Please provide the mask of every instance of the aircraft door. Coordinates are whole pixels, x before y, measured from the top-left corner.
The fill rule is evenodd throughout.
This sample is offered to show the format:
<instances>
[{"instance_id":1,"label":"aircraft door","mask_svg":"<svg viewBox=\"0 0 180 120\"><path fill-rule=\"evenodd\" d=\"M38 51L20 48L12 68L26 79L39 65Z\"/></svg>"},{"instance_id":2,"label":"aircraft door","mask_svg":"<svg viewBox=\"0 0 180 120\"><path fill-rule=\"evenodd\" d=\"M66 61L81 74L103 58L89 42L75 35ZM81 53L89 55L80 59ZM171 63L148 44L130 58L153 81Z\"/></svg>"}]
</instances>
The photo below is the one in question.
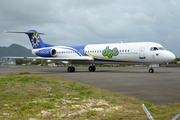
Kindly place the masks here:
<instances>
[{"instance_id":1,"label":"aircraft door","mask_svg":"<svg viewBox=\"0 0 180 120\"><path fill-rule=\"evenodd\" d=\"M145 48L143 47L141 47L139 53L139 58L141 59L145 59Z\"/></svg>"}]
</instances>

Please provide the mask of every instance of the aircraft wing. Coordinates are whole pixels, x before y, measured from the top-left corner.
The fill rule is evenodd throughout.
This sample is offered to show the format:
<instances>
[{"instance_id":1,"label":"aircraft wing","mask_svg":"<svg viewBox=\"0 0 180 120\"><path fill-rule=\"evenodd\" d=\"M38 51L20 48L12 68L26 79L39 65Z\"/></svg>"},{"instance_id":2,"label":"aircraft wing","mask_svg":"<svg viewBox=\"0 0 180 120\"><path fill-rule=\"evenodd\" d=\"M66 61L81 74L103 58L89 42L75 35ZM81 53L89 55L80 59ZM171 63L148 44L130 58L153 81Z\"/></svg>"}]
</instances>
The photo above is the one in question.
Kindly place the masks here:
<instances>
[{"instance_id":1,"label":"aircraft wing","mask_svg":"<svg viewBox=\"0 0 180 120\"><path fill-rule=\"evenodd\" d=\"M43 60L53 60L66 61L90 61L95 60L93 58L88 56L83 56L85 57L81 57L73 58L75 57L71 58L67 58L53 57L6 57L4 58L11 59L19 59L17 58L22 59L30 59Z\"/></svg>"}]
</instances>

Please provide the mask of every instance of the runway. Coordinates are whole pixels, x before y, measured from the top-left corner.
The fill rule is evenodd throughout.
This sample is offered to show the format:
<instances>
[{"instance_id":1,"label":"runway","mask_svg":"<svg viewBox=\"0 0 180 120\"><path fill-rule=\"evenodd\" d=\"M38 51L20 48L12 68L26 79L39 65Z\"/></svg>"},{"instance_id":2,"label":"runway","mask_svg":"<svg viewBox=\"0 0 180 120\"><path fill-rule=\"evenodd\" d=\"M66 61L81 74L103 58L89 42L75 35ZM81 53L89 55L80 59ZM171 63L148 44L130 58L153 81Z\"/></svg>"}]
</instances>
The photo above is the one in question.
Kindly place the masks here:
<instances>
[{"instance_id":1,"label":"runway","mask_svg":"<svg viewBox=\"0 0 180 120\"><path fill-rule=\"evenodd\" d=\"M134 97L140 100L146 101L150 102L154 104L162 104L175 103L180 102L180 93L179 95L180 89L180 67L172 68L166 67L158 68L154 68L155 72L153 73L148 73L149 68L145 67L111 67L107 68L100 67L96 68L96 72L89 72L87 67L76 67L76 72L70 73L67 72L67 68L65 67L29 67L7 66L0 66L0 73L8 73L15 72L13 73L24 72L28 72L37 74L41 74L49 76L57 77L72 81L76 81L85 84L93 86L97 88L103 89L111 92L118 93L125 96Z\"/></svg>"}]
</instances>

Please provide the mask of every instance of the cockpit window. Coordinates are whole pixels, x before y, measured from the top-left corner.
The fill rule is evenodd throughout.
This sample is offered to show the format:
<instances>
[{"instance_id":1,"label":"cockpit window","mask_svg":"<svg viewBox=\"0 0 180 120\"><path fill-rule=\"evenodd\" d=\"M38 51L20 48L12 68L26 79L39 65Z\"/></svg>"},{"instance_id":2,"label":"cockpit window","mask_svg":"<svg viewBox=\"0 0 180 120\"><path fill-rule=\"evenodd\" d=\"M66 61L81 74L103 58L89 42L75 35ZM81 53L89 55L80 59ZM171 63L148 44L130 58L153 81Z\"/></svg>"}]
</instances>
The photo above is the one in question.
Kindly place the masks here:
<instances>
[{"instance_id":1,"label":"cockpit window","mask_svg":"<svg viewBox=\"0 0 180 120\"><path fill-rule=\"evenodd\" d=\"M158 47L159 50L167 50L163 47Z\"/></svg>"},{"instance_id":2,"label":"cockpit window","mask_svg":"<svg viewBox=\"0 0 180 120\"><path fill-rule=\"evenodd\" d=\"M151 47L150 50L151 51L163 50L167 50L163 47Z\"/></svg>"},{"instance_id":3,"label":"cockpit window","mask_svg":"<svg viewBox=\"0 0 180 120\"><path fill-rule=\"evenodd\" d=\"M155 51L159 49L156 47L151 47L150 51L151 49L151 51Z\"/></svg>"},{"instance_id":4,"label":"cockpit window","mask_svg":"<svg viewBox=\"0 0 180 120\"><path fill-rule=\"evenodd\" d=\"M154 47L155 52L157 50L159 49L156 47Z\"/></svg>"}]
</instances>

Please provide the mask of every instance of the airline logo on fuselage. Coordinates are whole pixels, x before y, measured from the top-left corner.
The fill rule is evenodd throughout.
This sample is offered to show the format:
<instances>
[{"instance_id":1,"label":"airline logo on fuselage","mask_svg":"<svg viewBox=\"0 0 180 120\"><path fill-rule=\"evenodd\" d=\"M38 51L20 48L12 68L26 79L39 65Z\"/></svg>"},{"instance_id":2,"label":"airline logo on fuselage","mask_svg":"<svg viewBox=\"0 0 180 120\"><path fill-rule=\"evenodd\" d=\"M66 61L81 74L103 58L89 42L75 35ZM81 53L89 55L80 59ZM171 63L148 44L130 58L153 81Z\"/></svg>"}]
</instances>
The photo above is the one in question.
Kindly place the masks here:
<instances>
[{"instance_id":1,"label":"airline logo on fuselage","mask_svg":"<svg viewBox=\"0 0 180 120\"><path fill-rule=\"evenodd\" d=\"M108 58L112 58L113 56L117 56L119 53L117 48L113 48L112 50L108 48L110 47L108 46L107 45L106 49L103 50L102 53L103 56L107 56Z\"/></svg>"}]
</instances>

